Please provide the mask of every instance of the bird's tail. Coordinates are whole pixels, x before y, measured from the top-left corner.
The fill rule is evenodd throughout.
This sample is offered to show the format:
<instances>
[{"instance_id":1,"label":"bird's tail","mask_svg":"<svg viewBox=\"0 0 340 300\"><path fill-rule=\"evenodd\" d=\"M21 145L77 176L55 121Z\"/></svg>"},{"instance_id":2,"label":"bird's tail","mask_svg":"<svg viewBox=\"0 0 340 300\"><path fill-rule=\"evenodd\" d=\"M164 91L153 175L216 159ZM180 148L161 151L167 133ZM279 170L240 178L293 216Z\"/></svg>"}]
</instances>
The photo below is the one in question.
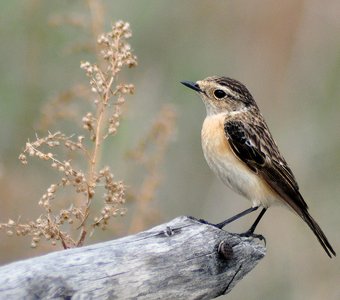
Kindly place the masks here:
<instances>
[{"instance_id":1,"label":"bird's tail","mask_svg":"<svg viewBox=\"0 0 340 300\"><path fill-rule=\"evenodd\" d=\"M308 225L315 235L329 257L332 258L332 255L336 257L336 253L325 235L320 227L317 223L312 217L306 209L302 211L300 215L303 219Z\"/></svg>"}]
</instances>

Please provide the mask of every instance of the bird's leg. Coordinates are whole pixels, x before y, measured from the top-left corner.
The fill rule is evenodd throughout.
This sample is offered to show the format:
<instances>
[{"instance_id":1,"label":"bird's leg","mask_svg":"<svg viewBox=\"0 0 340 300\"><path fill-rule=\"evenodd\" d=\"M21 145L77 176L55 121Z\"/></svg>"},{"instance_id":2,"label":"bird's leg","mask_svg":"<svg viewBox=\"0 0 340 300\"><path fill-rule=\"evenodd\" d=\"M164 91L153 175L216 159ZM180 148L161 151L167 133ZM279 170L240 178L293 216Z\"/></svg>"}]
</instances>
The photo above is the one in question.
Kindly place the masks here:
<instances>
[{"instance_id":1,"label":"bird's leg","mask_svg":"<svg viewBox=\"0 0 340 300\"><path fill-rule=\"evenodd\" d=\"M259 222L265 213L267 209L268 208L263 208L260 213L251 227L248 231L248 232L253 233L254 233L255 230Z\"/></svg>"},{"instance_id":2,"label":"bird's leg","mask_svg":"<svg viewBox=\"0 0 340 300\"><path fill-rule=\"evenodd\" d=\"M250 228L249 230L242 234L240 235L245 236L254 236L260 239L265 241L265 239L262 235L254 234L254 232L259 222L265 213L267 209L268 208L263 208L253 224Z\"/></svg>"},{"instance_id":3,"label":"bird's leg","mask_svg":"<svg viewBox=\"0 0 340 300\"><path fill-rule=\"evenodd\" d=\"M226 225L248 214L258 209L259 206L255 206L257 207L252 207L247 209L236 215L220 223L213 225L216 227L220 229L221 229ZM255 226L256 227L257 223Z\"/></svg>"}]
</instances>

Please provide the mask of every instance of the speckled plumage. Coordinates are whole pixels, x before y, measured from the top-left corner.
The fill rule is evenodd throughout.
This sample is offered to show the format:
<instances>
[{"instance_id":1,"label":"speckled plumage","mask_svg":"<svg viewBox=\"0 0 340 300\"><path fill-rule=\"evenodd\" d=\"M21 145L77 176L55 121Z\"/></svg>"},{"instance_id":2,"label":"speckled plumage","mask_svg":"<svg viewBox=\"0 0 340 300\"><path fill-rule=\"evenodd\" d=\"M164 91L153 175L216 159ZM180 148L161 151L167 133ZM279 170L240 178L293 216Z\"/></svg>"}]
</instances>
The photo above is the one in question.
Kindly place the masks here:
<instances>
[{"instance_id":1,"label":"speckled plumage","mask_svg":"<svg viewBox=\"0 0 340 300\"><path fill-rule=\"evenodd\" d=\"M293 210L305 221L315 234L323 248L330 257L336 254L320 227L308 212L308 207L299 191L299 187L292 172L284 158L281 154L254 99L246 87L237 80L225 77L213 76L193 83L185 82L182 83L198 92L206 106L207 116L203 124L201 136L203 152L209 166L225 184L251 201L254 208L260 206L267 208L273 204L283 204Z\"/></svg>"}]
</instances>

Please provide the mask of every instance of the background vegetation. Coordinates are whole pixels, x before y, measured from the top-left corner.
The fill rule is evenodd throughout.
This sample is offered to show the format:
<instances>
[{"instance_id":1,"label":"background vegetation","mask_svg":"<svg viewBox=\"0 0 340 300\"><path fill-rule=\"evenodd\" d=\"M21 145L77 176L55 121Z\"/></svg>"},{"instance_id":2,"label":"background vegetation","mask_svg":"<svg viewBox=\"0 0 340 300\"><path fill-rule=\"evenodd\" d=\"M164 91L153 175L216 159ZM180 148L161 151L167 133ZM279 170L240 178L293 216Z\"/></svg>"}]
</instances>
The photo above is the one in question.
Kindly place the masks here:
<instances>
[{"instance_id":1,"label":"background vegetation","mask_svg":"<svg viewBox=\"0 0 340 300\"><path fill-rule=\"evenodd\" d=\"M248 207L249 203L223 186L207 167L200 147L200 129L205 113L203 105L198 98L179 84L179 80L198 80L210 75L226 75L240 80L246 84L256 99L281 149L297 178L303 195L310 206L312 215L317 219L339 254L340 246L339 228L340 160L339 116L340 102L340 5L338 1L236 1L146 1L117 0L104 2L103 28L108 31L113 20L123 19L130 23L133 33L130 43L138 59L138 67L130 70L124 76L135 85L135 95L128 98L126 111L117 134L105 147L101 160L113 166L113 174L133 189L142 185L146 175L151 171L135 164L126 156L148 133L164 104L173 104L177 112L176 130L172 130L172 140L157 174L157 193L150 196L146 193L147 206L137 198L128 202L126 216L114 220L106 232L97 231L86 243L91 243L127 234L170 219L179 215L191 215L218 222ZM91 18L89 6L94 1L53 1L27 0L23 1L2 1L0 17L0 66L2 75L0 82L0 223L21 216L21 221L37 218L42 212L36 203L54 179L55 172L36 159L29 168L20 164L18 157L28 138L34 139L45 102L78 83L88 82L79 66L81 60L94 60L94 54L86 49L96 29L88 27L87 18ZM257 231L267 237L268 255L253 272L235 288L228 298L235 299L339 299L340 265L337 258L329 260L310 231L296 216L281 208L272 208L258 227ZM30 239L10 237L0 232L0 264L45 253L59 248L45 243L33 250L29 247ZM246 231L255 216L250 216L228 227L230 231ZM64 130L71 135L75 130L72 124L62 124ZM77 26L68 26L69 20L78 20ZM67 106L68 111L72 113L72 106Z\"/></svg>"}]
</instances>

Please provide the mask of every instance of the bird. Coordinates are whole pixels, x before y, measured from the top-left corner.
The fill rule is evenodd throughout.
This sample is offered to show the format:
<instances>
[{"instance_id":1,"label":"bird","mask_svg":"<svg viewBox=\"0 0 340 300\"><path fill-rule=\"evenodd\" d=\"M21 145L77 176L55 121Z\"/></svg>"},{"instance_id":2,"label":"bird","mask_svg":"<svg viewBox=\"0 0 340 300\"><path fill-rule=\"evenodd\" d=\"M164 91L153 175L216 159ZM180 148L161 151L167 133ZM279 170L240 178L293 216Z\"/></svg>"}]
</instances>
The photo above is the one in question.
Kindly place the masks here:
<instances>
[{"instance_id":1,"label":"bird","mask_svg":"<svg viewBox=\"0 0 340 300\"><path fill-rule=\"evenodd\" d=\"M309 213L307 204L301 194L296 179L273 138L256 102L246 86L237 80L223 76L212 76L196 82L188 81L181 81L182 84L198 93L206 107L206 115L201 132L201 140L204 156L209 166L225 185L251 201L251 207L215 226L221 229L226 225L262 207L260 214L245 235L249 236L253 235L256 227L269 207L273 205L279 205L287 207L298 215L310 228L329 257L337 255L321 228Z\"/></svg>"}]
</instances>

